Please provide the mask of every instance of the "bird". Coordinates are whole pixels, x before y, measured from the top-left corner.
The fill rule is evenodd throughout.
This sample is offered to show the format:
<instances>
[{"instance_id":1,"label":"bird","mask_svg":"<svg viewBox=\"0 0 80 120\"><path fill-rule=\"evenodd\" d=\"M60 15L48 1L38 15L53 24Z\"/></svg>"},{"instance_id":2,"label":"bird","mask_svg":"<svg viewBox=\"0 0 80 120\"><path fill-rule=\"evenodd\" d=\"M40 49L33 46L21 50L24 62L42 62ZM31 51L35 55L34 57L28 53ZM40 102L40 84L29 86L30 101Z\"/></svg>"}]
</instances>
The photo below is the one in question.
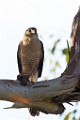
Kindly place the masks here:
<instances>
[{"instance_id":1,"label":"bird","mask_svg":"<svg viewBox=\"0 0 80 120\"><path fill-rule=\"evenodd\" d=\"M44 56L44 49L42 41L38 38L37 28L33 27L29 27L31 28L28 28L25 32L23 37L18 46L17 55L17 60L18 64L19 74L17 77L17 80L20 81L21 84L23 85L27 85L29 83L35 83L37 82L39 77L41 77L42 73L43 66ZM31 108L30 107L29 111L32 116L38 115L39 114L38 110Z\"/></svg>"}]
</instances>

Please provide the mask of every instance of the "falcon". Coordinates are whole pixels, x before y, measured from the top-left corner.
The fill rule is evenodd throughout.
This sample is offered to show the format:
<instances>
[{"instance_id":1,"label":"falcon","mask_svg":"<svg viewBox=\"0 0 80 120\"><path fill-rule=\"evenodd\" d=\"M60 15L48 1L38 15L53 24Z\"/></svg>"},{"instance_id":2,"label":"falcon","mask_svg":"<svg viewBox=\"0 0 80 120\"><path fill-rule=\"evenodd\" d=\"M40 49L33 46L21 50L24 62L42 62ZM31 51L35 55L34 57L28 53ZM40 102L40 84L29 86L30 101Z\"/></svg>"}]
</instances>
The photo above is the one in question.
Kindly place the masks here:
<instances>
[{"instance_id":1,"label":"falcon","mask_svg":"<svg viewBox=\"0 0 80 120\"><path fill-rule=\"evenodd\" d=\"M43 65L44 56L44 52L43 43L39 40L37 30L35 27L31 27L27 29L24 34L23 38L20 42L18 48L17 55L18 67L19 71L19 75L17 76L17 80L21 82L22 85L27 85L29 81L30 82L33 83L37 82L38 78L41 77ZM31 114L31 115L36 116L34 115L38 115L38 110L36 110L32 108L29 109L31 110L29 110Z\"/></svg>"}]
</instances>

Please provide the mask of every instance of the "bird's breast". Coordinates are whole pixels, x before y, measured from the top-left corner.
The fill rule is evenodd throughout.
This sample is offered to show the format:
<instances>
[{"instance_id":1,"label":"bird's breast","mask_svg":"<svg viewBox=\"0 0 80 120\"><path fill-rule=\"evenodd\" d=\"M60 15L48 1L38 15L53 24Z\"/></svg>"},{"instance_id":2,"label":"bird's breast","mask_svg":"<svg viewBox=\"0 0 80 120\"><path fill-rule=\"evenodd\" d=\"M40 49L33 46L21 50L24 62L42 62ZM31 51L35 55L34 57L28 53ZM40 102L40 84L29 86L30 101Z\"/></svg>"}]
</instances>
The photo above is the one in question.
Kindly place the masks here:
<instances>
[{"instance_id":1,"label":"bird's breast","mask_svg":"<svg viewBox=\"0 0 80 120\"><path fill-rule=\"evenodd\" d=\"M27 42L24 44L22 44L21 49L21 60L23 71L24 73L29 74L34 70L35 71L36 71L39 63L39 61L41 58L41 45L39 41L38 40L36 41L30 41L28 45Z\"/></svg>"}]
</instances>

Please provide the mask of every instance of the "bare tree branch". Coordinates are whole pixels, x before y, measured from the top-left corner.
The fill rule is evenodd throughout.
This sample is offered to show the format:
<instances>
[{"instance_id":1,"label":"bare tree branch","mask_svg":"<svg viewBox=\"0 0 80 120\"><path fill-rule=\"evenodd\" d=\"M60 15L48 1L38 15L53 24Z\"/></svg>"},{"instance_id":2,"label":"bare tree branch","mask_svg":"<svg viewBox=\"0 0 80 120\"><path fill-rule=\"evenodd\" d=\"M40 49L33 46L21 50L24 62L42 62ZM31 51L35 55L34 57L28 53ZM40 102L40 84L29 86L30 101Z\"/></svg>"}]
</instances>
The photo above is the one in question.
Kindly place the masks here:
<instances>
[{"instance_id":1,"label":"bare tree branch","mask_svg":"<svg viewBox=\"0 0 80 120\"><path fill-rule=\"evenodd\" d=\"M73 101L73 102L78 101L80 101L80 10L79 8L78 12L74 18L72 26L72 29L70 38L71 44L70 55L70 59L66 69L65 70L61 75L61 76L55 79L50 80L48 81L44 81L38 82L34 84L31 84L26 86L22 86L18 81L12 80L0 80L0 100L5 100L9 101L14 102L13 106L8 108L27 108L32 107L30 108L35 108L38 110L48 114L48 113L55 114L61 114L65 109L65 107L63 105L64 102L68 102L66 103Z\"/></svg>"},{"instance_id":2,"label":"bare tree branch","mask_svg":"<svg viewBox=\"0 0 80 120\"><path fill-rule=\"evenodd\" d=\"M44 81L36 83L30 86L23 86L21 85L17 82L13 80L0 80L0 98L1 100L5 100L9 101L14 102L14 106L13 104L12 108L23 108L32 107L36 108L41 111L47 113L52 113L56 114L61 113L63 112L65 108L64 107L62 104L63 102L67 102L67 100L65 100L64 96L66 95L67 97L66 98L70 96L69 94L70 92L72 96L74 94L71 92L75 91L75 89L77 86L79 79L79 77L74 76L70 77L64 76L62 77L61 77L47 81ZM70 100L71 102L71 99Z\"/></svg>"}]
</instances>

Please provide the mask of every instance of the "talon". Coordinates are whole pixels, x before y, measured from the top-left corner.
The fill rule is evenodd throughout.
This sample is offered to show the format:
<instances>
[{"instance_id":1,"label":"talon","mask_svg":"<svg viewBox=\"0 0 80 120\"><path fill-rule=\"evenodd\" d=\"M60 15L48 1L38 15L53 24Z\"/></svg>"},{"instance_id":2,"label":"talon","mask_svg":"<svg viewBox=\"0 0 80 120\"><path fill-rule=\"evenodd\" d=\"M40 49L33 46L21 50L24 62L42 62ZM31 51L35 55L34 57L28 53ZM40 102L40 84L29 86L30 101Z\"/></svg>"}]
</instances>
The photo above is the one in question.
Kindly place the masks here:
<instances>
[{"instance_id":1,"label":"talon","mask_svg":"<svg viewBox=\"0 0 80 120\"><path fill-rule=\"evenodd\" d=\"M17 80L20 81L22 80L22 75L20 74L18 75L17 76Z\"/></svg>"},{"instance_id":2,"label":"talon","mask_svg":"<svg viewBox=\"0 0 80 120\"><path fill-rule=\"evenodd\" d=\"M29 113L33 116L37 116L35 115L39 116L39 111L34 108L29 108Z\"/></svg>"},{"instance_id":3,"label":"talon","mask_svg":"<svg viewBox=\"0 0 80 120\"><path fill-rule=\"evenodd\" d=\"M27 86L27 83L29 80L27 76L25 75L20 74L17 76L17 80L21 83L20 84L25 86L26 84Z\"/></svg>"}]
</instances>

